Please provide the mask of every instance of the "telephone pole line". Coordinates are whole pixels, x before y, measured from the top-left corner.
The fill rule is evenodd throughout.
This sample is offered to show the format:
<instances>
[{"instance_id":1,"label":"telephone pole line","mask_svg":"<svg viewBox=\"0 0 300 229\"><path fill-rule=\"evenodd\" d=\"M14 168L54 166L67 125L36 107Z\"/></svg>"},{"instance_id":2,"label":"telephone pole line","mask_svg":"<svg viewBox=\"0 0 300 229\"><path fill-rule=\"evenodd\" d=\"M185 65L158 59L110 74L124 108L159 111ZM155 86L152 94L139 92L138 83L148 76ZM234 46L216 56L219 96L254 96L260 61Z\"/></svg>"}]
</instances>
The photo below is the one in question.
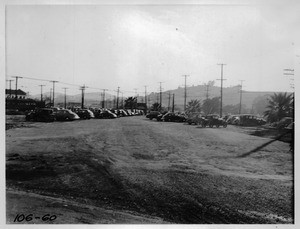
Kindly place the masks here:
<instances>
[{"instance_id":1,"label":"telephone pole line","mask_svg":"<svg viewBox=\"0 0 300 229\"><path fill-rule=\"evenodd\" d=\"M221 65L221 79L217 79L217 80L221 80L221 94L220 109L220 117L222 117L222 109L223 95L223 81L227 79L223 79L223 66L227 64L222 63L217 65Z\"/></svg>"},{"instance_id":2,"label":"telephone pole line","mask_svg":"<svg viewBox=\"0 0 300 229\"><path fill-rule=\"evenodd\" d=\"M186 111L186 103L187 93L186 82L186 78L190 75L183 75L184 78L185 76L185 82L184 95L184 111Z\"/></svg>"},{"instance_id":3,"label":"telephone pole line","mask_svg":"<svg viewBox=\"0 0 300 229\"><path fill-rule=\"evenodd\" d=\"M15 99L17 99L17 88L18 80L19 78L23 78L24 77L17 76L13 76L13 78L16 78L16 82L15 86L16 84L15 95Z\"/></svg>"},{"instance_id":4,"label":"telephone pole line","mask_svg":"<svg viewBox=\"0 0 300 229\"><path fill-rule=\"evenodd\" d=\"M241 84L240 85L240 101L239 110L239 114L241 114L242 104L242 85L243 81L246 81L244 80L240 80Z\"/></svg>"},{"instance_id":5,"label":"telephone pole line","mask_svg":"<svg viewBox=\"0 0 300 229\"><path fill-rule=\"evenodd\" d=\"M41 88L41 103L43 100L43 94L42 87L46 85L39 85Z\"/></svg>"},{"instance_id":6,"label":"telephone pole line","mask_svg":"<svg viewBox=\"0 0 300 229\"><path fill-rule=\"evenodd\" d=\"M53 90L52 91L53 95L53 99L52 97L53 101L53 108L54 106L55 97L54 99L55 96L55 83L59 82L57 81L49 81L53 83Z\"/></svg>"},{"instance_id":7,"label":"telephone pole line","mask_svg":"<svg viewBox=\"0 0 300 229\"><path fill-rule=\"evenodd\" d=\"M81 105L81 109L84 109L84 94L85 88L87 88L85 85L79 88L81 89L78 89L82 91L82 98Z\"/></svg>"},{"instance_id":8,"label":"telephone pole line","mask_svg":"<svg viewBox=\"0 0 300 229\"><path fill-rule=\"evenodd\" d=\"M64 107L66 110L66 90L69 89L65 87L64 89L63 87L64 91Z\"/></svg>"}]
</instances>

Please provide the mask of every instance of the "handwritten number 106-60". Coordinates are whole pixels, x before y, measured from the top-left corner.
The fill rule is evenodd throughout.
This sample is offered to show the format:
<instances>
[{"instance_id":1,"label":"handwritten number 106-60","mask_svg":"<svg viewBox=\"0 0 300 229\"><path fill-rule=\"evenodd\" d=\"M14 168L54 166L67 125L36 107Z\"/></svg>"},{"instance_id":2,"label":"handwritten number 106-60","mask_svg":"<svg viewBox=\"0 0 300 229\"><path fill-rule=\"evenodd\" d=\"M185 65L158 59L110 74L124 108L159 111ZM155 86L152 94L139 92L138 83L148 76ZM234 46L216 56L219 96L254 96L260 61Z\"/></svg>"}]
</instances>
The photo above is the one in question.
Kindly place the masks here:
<instances>
[{"instance_id":1,"label":"handwritten number 106-60","mask_svg":"<svg viewBox=\"0 0 300 229\"><path fill-rule=\"evenodd\" d=\"M28 214L27 216L23 214L17 214L14 220L14 222L20 222L24 221L24 220L28 222L33 220L34 219L41 219L43 221L53 221L57 218L56 215L53 215L47 214L41 217L34 217L34 215L32 214Z\"/></svg>"}]
</instances>

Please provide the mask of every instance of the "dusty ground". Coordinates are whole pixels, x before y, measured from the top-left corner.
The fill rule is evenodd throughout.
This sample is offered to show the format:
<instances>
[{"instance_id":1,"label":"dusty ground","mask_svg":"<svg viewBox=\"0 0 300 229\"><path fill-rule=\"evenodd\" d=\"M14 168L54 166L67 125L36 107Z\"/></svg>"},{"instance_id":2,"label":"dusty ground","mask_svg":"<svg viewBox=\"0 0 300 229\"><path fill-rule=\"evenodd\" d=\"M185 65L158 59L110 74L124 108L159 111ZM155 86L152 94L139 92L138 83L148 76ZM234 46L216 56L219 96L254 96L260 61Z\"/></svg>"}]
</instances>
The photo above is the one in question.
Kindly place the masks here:
<instances>
[{"instance_id":1,"label":"dusty ground","mask_svg":"<svg viewBox=\"0 0 300 229\"><path fill-rule=\"evenodd\" d=\"M7 125L6 138L7 223L13 223L17 214L32 214L39 217L47 214L55 215L56 219L50 222L35 218L27 223L130 223L154 224L173 223L194 223L198 224L215 223L293 223L294 216L293 175L293 159L288 143L276 141L259 151L244 157L239 157L271 139L249 135L249 130L233 126L225 128L203 128L177 123L163 123L149 120L142 116L121 118L114 120L92 120L68 122L41 123L19 122L17 126ZM7 123L14 123L13 118L7 117Z\"/></svg>"}]
</instances>

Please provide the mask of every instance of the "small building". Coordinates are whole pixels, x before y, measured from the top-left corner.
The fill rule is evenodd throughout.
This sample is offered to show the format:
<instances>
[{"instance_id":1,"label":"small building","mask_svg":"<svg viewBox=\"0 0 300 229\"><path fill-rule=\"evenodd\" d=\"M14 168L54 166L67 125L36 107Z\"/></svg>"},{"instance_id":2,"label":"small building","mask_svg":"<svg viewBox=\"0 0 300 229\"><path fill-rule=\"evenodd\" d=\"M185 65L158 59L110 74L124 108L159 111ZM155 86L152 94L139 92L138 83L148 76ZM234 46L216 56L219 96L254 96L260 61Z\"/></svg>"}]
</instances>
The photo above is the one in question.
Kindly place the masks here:
<instances>
[{"instance_id":1,"label":"small building","mask_svg":"<svg viewBox=\"0 0 300 229\"><path fill-rule=\"evenodd\" d=\"M6 98L13 98L15 99L17 95L17 99L26 99L27 94L22 90L21 89L15 90L10 89L6 89Z\"/></svg>"}]
</instances>

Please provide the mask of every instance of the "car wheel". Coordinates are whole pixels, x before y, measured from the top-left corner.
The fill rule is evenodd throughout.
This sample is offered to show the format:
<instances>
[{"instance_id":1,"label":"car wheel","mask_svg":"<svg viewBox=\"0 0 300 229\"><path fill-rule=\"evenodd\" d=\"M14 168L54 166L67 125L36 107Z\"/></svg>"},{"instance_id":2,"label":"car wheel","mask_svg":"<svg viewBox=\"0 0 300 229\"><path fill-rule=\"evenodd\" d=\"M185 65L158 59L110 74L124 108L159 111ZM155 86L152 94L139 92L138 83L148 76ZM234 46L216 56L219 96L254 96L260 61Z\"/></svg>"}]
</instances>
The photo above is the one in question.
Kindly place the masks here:
<instances>
[{"instance_id":1,"label":"car wheel","mask_svg":"<svg viewBox=\"0 0 300 229\"><path fill-rule=\"evenodd\" d=\"M213 128L213 125L211 124L208 125L210 126L208 127Z\"/></svg>"},{"instance_id":2,"label":"car wheel","mask_svg":"<svg viewBox=\"0 0 300 229\"><path fill-rule=\"evenodd\" d=\"M217 124L216 127L219 128L219 124Z\"/></svg>"},{"instance_id":3,"label":"car wheel","mask_svg":"<svg viewBox=\"0 0 300 229\"><path fill-rule=\"evenodd\" d=\"M227 123L224 123L223 126L225 129L227 127Z\"/></svg>"}]
</instances>

